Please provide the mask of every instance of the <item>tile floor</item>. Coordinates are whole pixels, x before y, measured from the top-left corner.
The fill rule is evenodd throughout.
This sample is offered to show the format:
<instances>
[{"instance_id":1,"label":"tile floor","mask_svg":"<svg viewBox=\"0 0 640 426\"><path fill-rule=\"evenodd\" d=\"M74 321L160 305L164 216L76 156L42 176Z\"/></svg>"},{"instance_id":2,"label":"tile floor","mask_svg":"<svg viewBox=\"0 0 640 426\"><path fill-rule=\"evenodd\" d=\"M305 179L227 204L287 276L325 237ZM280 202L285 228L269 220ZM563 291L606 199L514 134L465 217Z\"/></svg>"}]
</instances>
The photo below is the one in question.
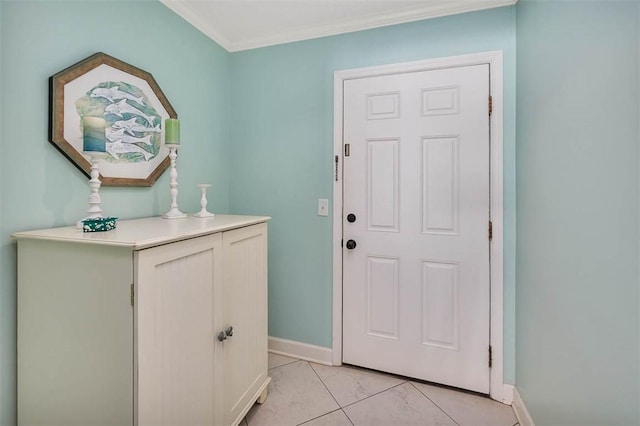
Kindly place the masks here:
<instances>
[{"instance_id":1,"label":"tile floor","mask_svg":"<svg viewBox=\"0 0 640 426\"><path fill-rule=\"evenodd\" d=\"M410 425L513 426L519 424L511 407L477 395L409 380L404 378L353 367L331 367L269 353L269 375L272 379L267 400L263 405L255 404L242 422L240 426L399 426Z\"/></svg>"}]
</instances>

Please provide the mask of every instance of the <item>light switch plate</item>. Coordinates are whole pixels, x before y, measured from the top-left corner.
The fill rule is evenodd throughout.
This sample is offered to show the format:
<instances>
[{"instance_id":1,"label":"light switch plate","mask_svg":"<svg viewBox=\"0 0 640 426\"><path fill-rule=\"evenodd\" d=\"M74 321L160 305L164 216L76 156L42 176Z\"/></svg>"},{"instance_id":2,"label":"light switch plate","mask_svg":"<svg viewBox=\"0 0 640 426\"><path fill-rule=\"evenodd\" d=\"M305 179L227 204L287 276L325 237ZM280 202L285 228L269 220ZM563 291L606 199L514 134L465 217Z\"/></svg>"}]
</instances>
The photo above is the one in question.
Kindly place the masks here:
<instances>
[{"instance_id":1,"label":"light switch plate","mask_svg":"<svg viewBox=\"0 0 640 426\"><path fill-rule=\"evenodd\" d=\"M318 199L318 216L328 216L328 199Z\"/></svg>"}]
</instances>

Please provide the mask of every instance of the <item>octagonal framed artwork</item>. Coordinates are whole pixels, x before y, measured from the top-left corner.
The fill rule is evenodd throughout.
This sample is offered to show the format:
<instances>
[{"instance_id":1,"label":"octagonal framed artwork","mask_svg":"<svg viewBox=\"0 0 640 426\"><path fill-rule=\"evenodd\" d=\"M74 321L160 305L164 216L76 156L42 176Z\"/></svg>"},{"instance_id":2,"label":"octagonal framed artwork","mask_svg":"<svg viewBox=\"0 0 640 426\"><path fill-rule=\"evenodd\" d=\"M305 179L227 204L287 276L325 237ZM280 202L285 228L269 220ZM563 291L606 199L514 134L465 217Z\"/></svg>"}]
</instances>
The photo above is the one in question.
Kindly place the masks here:
<instances>
[{"instance_id":1,"label":"octagonal framed artwork","mask_svg":"<svg viewBox=\"0 0 640 426\"><path fill-rule=\"evenodd\" d=\"M153 77L150 73L103 53L99 52L50 77L50 118L49 141L86 175L90 176L91 164L88 156L83 153L83 140L82 119L86 117L99 117L105 120L106 153L100 165L100 179L105 186L151 186L169 166L168 149L165 145L163 128L166 118L177 118L177 114Z\"/></svg>"}]
</instances>

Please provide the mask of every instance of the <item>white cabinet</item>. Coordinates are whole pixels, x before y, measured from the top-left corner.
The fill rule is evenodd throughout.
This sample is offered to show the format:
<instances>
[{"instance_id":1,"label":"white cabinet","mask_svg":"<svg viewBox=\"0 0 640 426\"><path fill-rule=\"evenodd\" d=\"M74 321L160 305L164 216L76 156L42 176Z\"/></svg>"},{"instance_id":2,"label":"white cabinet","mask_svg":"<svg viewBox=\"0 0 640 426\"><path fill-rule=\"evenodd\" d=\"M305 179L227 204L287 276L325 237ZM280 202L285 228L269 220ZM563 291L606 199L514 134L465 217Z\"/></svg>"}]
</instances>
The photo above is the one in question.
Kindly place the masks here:
<instances>
[{"instance_id":1,"label":"white cabinet","mask_svg":"<svg viewBox=\"0 0 640 426\"><path fill-rule=\"evenodd\" d=\"M224 367L224 424L232 424L237 420L241 420L246 412L245 407L250 406L262 392L264 382L269 380L267 376L268 363L267 299L267 286L262 284L266 281L266 224L262 224L259 231L258 226L239 229L223 233L222 244L224 284L222 311L224 329L232 328L232 336L224 341L222 355L223 359L221 363ZM266 397L265 392L258 402L263 402ZM247 264L256 265L248 269Z\"/></svg>"},{"instance_id":2,"label":"white cabinet","mask_svg":"<svg viewBox=\"0 0 640 426\"><path fill-rule=\"evenodd\" d=\"M134 310L135 336L137 355L137 418L140 425L169 425L173 424L196 425L219 425L221 410L214 410L215 383L221 382L220 364L216 359L220 343L215 340L216 330L223 328L221 313L216 310L222 285L222 235L219 233L134 252L134 259L137 266Z\"/></svg>"},{"instance_id":3,"label":"white cabinet","mask_svg":"<svg viewBox=\"0 0 640 426\"><path fill-rule=\"evenodd\" d=\"M148 218L119 222L116 231L84 234L72 227L17 233L18 247L18 423L26 425L53 424L78 425L236 425L255 402L264 400L269 379L267 375L267 217L217 215L212 219L175 219Z\"/></svg>"}]
</instances>

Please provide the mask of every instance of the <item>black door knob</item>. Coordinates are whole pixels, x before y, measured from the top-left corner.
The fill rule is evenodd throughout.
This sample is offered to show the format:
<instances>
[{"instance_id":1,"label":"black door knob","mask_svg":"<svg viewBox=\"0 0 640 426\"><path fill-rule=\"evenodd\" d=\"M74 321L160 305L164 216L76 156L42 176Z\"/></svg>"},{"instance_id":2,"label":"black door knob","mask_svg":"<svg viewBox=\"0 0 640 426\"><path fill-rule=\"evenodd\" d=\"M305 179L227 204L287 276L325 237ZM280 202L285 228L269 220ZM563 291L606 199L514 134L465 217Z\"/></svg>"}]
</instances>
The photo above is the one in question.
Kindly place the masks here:
<instances>
[{"instance_id":1,"label":"black door knob","mask_svg":"<svg viewBox=\"0 0 640 426\"><path fill-rule=\"evenodd\" d=\"M355 214L352 213L347 215L347 221L351 223L352 223L356 221L356 217Z\"/></svg>"},{"instance_id":2,"label":"black door knob","mask_svg":"<svg viewBox=\"0 0 640 426\"><path fill-rule=\"evenodd\" d=\"M351 239L347 241L346 246L347 249L352 250L355 248L356 248L356 241Z\"/></svg>"}]
</instances>

